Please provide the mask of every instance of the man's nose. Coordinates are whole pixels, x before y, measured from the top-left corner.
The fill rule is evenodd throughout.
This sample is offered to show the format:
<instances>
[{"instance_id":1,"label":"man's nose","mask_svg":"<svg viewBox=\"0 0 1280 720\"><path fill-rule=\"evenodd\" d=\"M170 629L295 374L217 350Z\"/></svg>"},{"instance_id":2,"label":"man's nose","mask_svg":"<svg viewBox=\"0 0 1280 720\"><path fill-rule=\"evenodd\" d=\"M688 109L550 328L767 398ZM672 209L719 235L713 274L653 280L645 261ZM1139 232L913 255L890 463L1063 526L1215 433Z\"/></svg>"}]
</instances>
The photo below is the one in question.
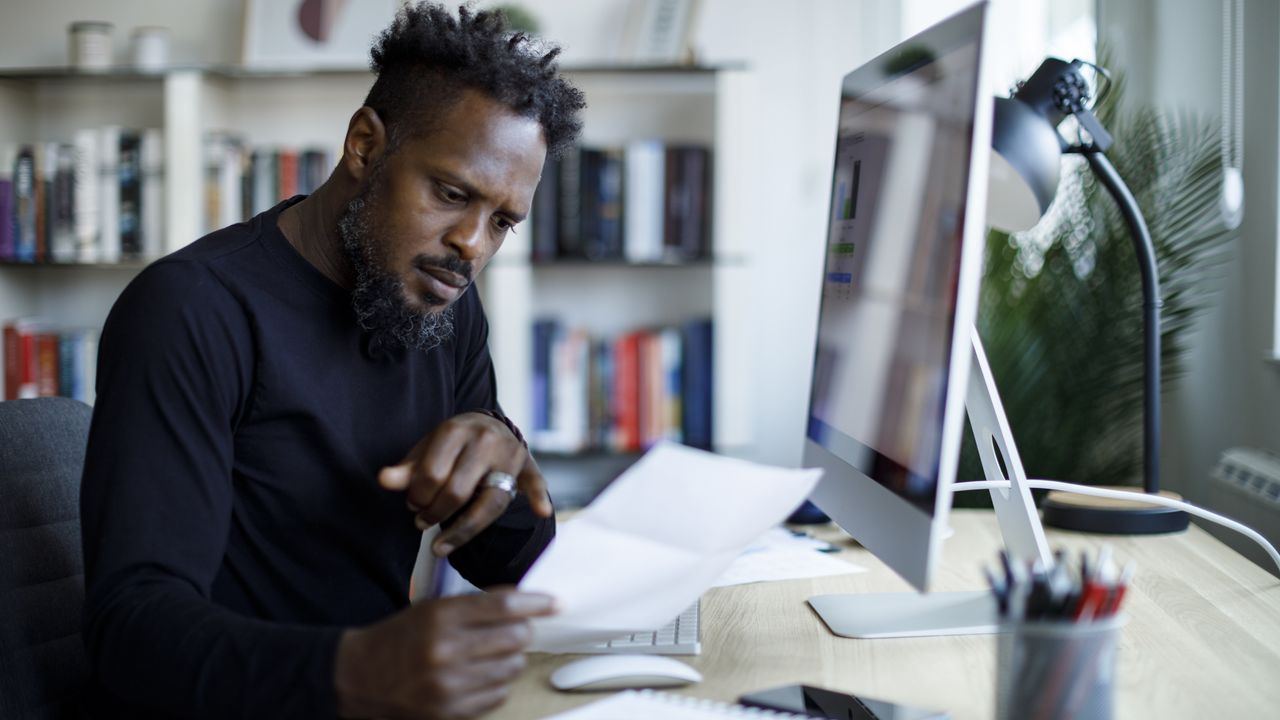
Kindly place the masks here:
<instances>
[{"instance_id":1,"label":"man's nose","mask_svg":"<svg viewBox=\"0 0 1280 720\"><path fill-rule=\"evenodd\" d=\"M484 220L477 214L468 214L450 228L444 239L446 245L454 249L462 260L473 260L480 256L484 245Z\"/></svg>"}]
</instances>

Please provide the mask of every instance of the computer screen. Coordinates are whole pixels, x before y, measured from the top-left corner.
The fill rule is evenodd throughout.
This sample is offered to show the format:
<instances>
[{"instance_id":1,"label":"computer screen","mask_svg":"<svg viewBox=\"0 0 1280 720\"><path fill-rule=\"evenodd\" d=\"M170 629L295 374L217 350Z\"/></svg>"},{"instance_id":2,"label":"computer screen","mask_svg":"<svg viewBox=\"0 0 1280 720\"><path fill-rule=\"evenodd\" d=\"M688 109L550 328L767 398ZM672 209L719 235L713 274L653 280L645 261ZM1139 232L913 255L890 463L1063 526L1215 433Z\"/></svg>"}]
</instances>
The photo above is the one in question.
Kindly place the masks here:
<instances>
[{"instance_id":1,"label":"computer screen","mask_svg":"<svg viewBox=\"0 0 1280 720\"><path fill-rule=\"evenodd\" d=\"M828 515L916 587L925 589L947 512L958 453L970 361L969 332L975 315L984 233L986 166L990 143L991 94L985 91L981 65L985 5L977 5L910 39L845 76L842 86L805 447L805 462L827 469L813 499Z\"/></svg>"}]
</instances>

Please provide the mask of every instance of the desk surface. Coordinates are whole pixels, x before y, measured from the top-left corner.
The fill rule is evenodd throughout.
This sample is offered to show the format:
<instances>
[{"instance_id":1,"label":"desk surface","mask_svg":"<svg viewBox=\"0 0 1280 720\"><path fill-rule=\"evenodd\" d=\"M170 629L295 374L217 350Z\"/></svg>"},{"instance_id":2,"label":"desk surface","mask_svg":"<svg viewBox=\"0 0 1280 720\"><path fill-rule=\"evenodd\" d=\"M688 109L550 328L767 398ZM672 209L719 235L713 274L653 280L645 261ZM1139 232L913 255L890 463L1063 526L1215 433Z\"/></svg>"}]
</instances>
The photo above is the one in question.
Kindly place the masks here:
<instances>
[{"instance_id":1,"label":"desk surface","mask_svg":"<svg viewBox=\"0 0 1280 720\"><path fill-rule=\"evenodd\" d=\"M1119 561L1134 560L1139 571L1125 601L1129 620L1120 639L1116 705L1116 718L1271 718L1280 716L1280 581L1194 525L1188 532L1171 536L1107 537L1046 529L1051 548L1092 549L1109 541ZM994 717L995 635L863 640L834 637L805 603L810 595L835 592L902 591L911 589L876 558L833 526L814 533L847 548L842 556L870 570L861 574L710 589L702 601L702 655L683 659L703 673L703 682L673 692L728 702L746 692L788 683L806 683L950 712L956 720ZM952 514L955 535L946 542L937 590L970 590L982 587L979 567L994 560L1001 542L993 513L963 509ZM552 671L577 656L532 654L507 703L488 718L538 718L605 697L603 693L571 694L555 692L547 682Z\"/></svg>"}]
</instances>

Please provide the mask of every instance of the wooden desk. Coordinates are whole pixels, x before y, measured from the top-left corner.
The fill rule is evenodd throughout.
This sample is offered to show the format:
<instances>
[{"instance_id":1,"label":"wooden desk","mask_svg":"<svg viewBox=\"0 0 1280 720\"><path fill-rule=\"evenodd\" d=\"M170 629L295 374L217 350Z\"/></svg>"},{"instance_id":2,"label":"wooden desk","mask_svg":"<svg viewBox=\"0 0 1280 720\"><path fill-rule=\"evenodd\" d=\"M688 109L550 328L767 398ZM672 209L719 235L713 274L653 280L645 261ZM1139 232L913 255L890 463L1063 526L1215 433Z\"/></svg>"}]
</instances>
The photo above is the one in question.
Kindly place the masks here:
<instances>
[{"instance_id":1,"label":"wooden desk","mask_svg":"<svg viewBox=\"0 0 1280 720\"><path fill-rule=\"evenodd\" d=\"M1280 718L1280 581L1194 525L1186 534L1148 537L1104 537L1047 529L1051 548L1092 549L1110 541L1118 561L1135 560L1138 574L1125 602L1129 619L1120 639L1116 705L1116 718ZM832 526L815 533L848 547L843 556L870 570L862 574L712 589L702 600L702 655L685 659L705 676L702 682L673 692L728 702L746 692L788 683L807 683L915 705L947 710L957 719L994 717L995 635L864 640L835 637L805 603L807 597L819 593L910 590L908 586L869 553ZM961 509L953 514L954 536L947 541L936 585L938 590L980 589L980 565L994 562L1000 541L993 513ZM538 718L604 697L603 693L569 694L551 690L547 679L554 669L578 656L534 654L507 703L489 718Z\"/></svg>"}]
</instances>

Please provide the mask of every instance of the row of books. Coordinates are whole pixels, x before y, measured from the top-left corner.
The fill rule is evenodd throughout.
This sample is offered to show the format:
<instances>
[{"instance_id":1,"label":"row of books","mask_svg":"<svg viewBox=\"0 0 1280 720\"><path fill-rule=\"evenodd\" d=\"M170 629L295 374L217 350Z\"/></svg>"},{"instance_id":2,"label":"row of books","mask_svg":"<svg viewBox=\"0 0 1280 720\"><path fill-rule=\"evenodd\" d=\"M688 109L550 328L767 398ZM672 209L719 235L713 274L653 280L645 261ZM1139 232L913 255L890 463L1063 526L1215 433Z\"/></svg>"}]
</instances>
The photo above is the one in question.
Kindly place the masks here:
<instances>
[{"instance_id":1,"label":"row of books","mask_svg":"<svg viewBox=\"0 0 1280 720\"><path fill-rule=\"evenodd\" d=\"M76 130L71 142L52 141L5 147L0 162L0 261L30 263L117 262L123 259L154 257L161 253L163 225L163 136L159 130L107 127Z\"/></svg>"},{"instance_id":2,"label":"row of books","mask_svg":"<svg viewBox=\"0 0 1280 720\"><path fill-rule=\"evenodd\" d=\"M207 134L204 144L204 227L207 232L246 220L297 194L309 194L325 181L333 168L334 154L322 148L253 147L237 135L215 132Z\"/></svg>"},{"instance_id":3,"label":"row of books","mask_svg":"<svg viewBox=\"0 0 1280 720\"><path fill-rule=\"evenodd\" d=\"M584 329L564 327L557 319L540 319L533 324L532 429L527 433L532 449L547 452L572 453L594 450L637 452L665 439L707 449L712 446L712 320L699 317L676 327L634 330L612 338L594 337Z\"/></svg>"},{"instance_id":4,"label":"row of books","mask_svg":"<svg viewBox=\"0 0 1280 720\"><path fill-rule=\"evenodd\" d=\"M3 329L4 383L4 399L9 400L64 395L92 405L94 395L98 333L93 329L56 329L37 321L24 319L7 322Z\"/></svg>"},{"instance_id":5,"label":"row of books","mask_svg":"<svg viewBox=\"0 0 1280 720\"><path fill-rule=\"evenodd\" d=\"M531 212L533 261L577 259L639 262L681 262L710 256L712 172L710 148L704 146L665 144L661 140L635 140L622 147L580 147L570 150L560 160L547 159Z\"/></svg>"}]
</instances>

